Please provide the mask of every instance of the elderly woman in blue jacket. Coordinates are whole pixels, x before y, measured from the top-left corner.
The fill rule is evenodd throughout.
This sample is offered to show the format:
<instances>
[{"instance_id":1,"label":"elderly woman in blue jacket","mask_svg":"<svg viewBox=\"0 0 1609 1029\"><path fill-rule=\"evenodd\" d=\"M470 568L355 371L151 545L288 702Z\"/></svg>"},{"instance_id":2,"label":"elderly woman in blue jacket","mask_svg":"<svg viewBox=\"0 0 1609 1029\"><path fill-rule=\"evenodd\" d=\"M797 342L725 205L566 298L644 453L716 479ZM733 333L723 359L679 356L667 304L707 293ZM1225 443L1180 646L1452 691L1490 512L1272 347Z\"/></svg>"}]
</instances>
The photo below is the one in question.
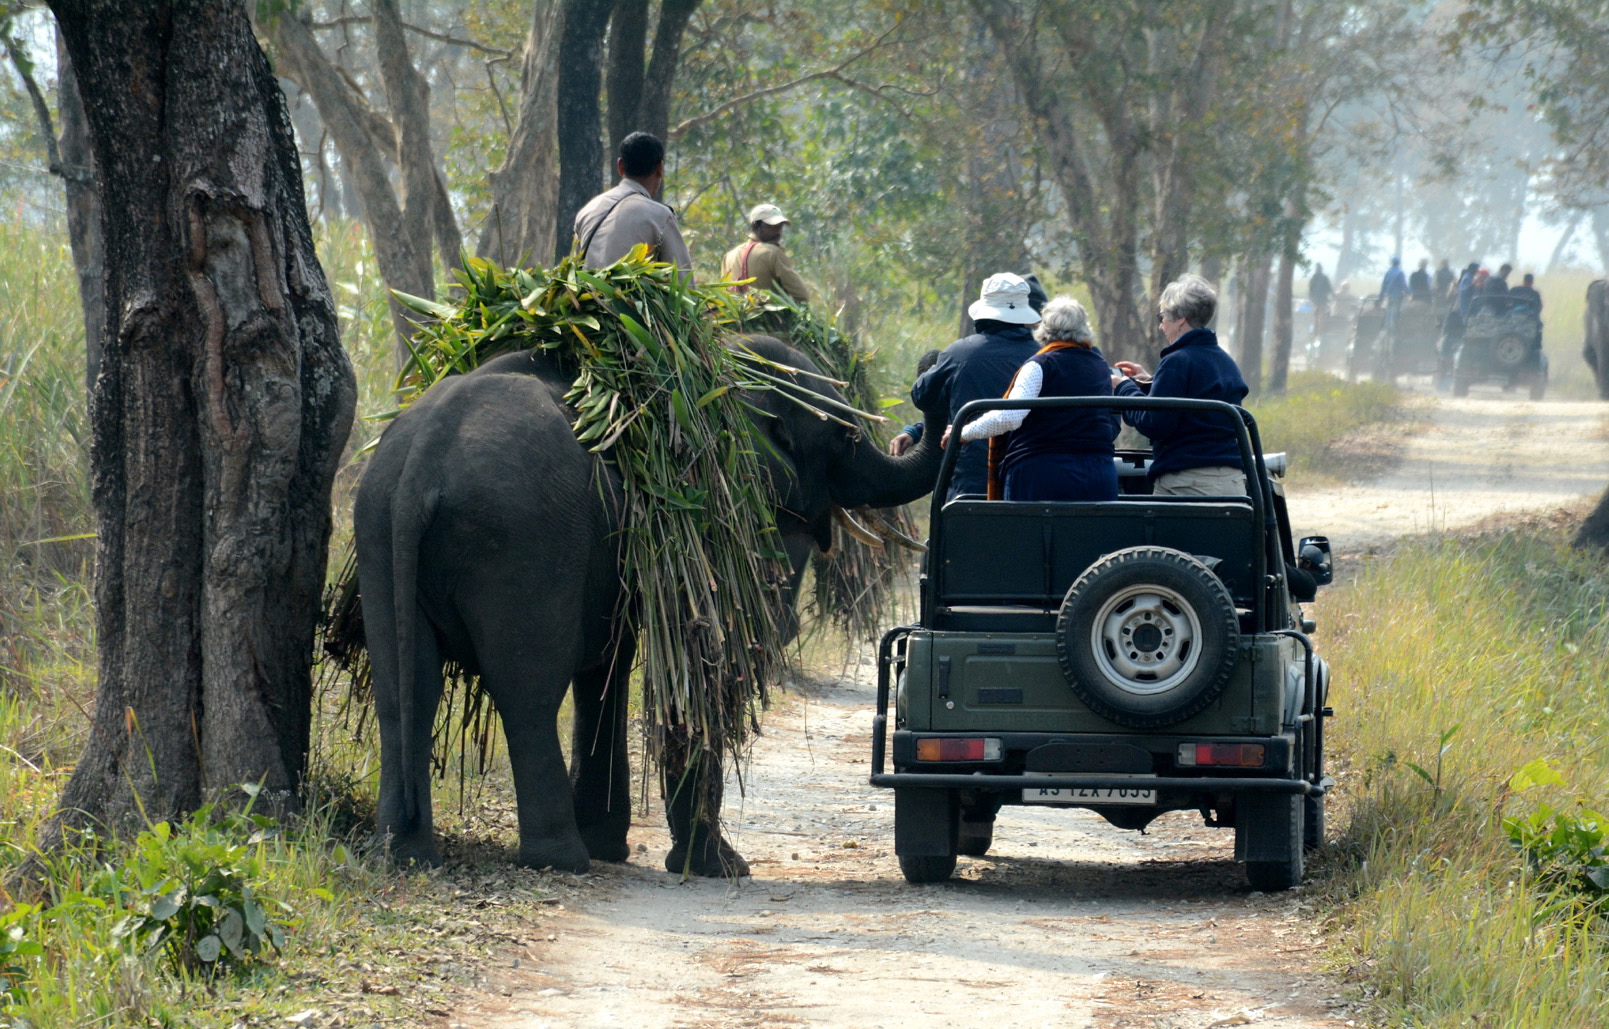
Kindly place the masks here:
<instances>
[{"instance_id":1,"label":"elderly woman in blue jacket","mask_svg":"<svg viewBox=\"0 0 1609 1029\"><path fill-rule=\"evenodd\" d=\"M1215 334L1207 328L1216 310L1216 293L1206 279L1187 274L1164 288L1159 301L1160 330L1167 342L1153 376L1133 362L1118 362L1114 367L1125 376L1114 387L1118 395L1210 399L1240 405L1249 390L1233 358L1219 346ZM1223 416L1176 410L1126 411L1124 419L1150 440L1154 452L1149 474L1156 495L1230 496L1245 495L1247 488L1235 427Z\"/></svg>"},{"instance_id":2,"label":"elderly woman in blue jacket","mask_svg":"<svg viewBox=\"0 0 1609 1029\"><path fill-rule=\"evenodd\" d=\"M967 424L960 433L963 443L989 438L989 498L1025 501L1113 500L1119 494L1112 447L1120 426L1111 409L1085 408L1006 409L990 411ZM1005 398L1020 399L1048 396L1111 396L1112 373L1095 344L1087 313L1075 299L1061 295L1045 304L1033 337L1042 347L1017 370Z\"/></svg>"}]
</instances>

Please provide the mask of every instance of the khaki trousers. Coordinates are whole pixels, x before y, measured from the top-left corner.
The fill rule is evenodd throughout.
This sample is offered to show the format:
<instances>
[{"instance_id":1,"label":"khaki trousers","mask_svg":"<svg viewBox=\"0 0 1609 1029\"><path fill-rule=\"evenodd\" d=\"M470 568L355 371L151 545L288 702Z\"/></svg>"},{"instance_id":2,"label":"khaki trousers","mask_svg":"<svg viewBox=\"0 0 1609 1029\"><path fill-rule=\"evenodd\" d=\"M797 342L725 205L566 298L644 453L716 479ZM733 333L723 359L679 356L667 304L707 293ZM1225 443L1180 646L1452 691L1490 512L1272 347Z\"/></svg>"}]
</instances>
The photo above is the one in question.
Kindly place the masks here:
<instances>
[{"instance_id":1,"label":"khaki trousers","mask_svg":"<svg viewBox=\"0 0 1609 1029\"><path fill-rule=\"evenodd\" d=\"M1198 496L1247 496L1246 476L1239 468L1231 466L1213 466L1187 469L1158 476L1154 484L1153 495Z\"/></svg>"}]
</instances>

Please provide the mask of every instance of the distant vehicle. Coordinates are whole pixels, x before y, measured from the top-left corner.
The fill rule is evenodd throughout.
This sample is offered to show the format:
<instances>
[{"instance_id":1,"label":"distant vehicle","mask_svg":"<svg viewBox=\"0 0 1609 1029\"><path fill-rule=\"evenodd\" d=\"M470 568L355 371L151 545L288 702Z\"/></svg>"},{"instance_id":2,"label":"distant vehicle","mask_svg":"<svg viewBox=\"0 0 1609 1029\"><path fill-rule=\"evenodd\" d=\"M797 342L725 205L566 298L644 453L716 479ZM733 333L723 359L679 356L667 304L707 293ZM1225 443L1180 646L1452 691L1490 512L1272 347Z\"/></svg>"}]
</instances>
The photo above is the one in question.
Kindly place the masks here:
<instances>
[{"instance_id":1,"label":"distant vehicle","mask_svg":"<svg viewBox=\"0 0 1609 1029\"><path fill-rule=\"evenodd\" d=\"M1367 371L1376 381L1393 381L1397 376L1407 374L1434 374L1438 369L1441 325L1447 307L1443 303L1405 299L1398 313L1395 338L1385 332L1386 309L1376 306L1377 296L1365 297L1356 316L1346 359L1347 378L1354 381Z\"/></svg>"},{"instance_id":2,"label":"distant vehicle","mask_svg":"<svg viewBox=\"0 0 1609 1029\"><path fill-rule=\"evenodd\" d=\"M1600 398L1609 400L1609 281L1599 279L1589 284L1587 294L1583 356L1595 376Z\"/></svg>"},{"instance_id":3,"label":"distant vehicle","mask_svg":"<svg viewBox=\"0 0 1609 1029\"><path fill-rule=\"evenodd\" d=\"M1323 771L1329 671L1307 635L1314 627L1298 607L1291 569L1311 578L1304 589L1330 582L1332 555L1323 536L1292 543L1282 484L1283 455L1262 455L1251 415L1222 402L1171 398L1045 397L1027 401L976 400L958 412L957 426L984 410L1013 406L1167 408L1233 418L1252 495L1210 497L1150 496L1146 451L1118 451L1120 498L1101 502L1020 502L962 498L934 503L920 583L920 619L886 633L880 648L871 784L894 789L895 852L906 880L923 884L950 878L959 855L984 856L993 843L995 815L1005 804L1090 809L1121 829L1142 830L1165 811L1199 811L1209 826L1234 829L1236 855L1255 889L1281 891L1302 881L1306 851L1323 845L1324 799L1333 782ZM933 497L944 498L959 447L946 452Z\"/></svg>"},{"instance_id":4,"label":"distant vehicle","mask_svg":"<svg viewBox=\"0 0 1609 1029\"><path fill-rule=\"evenodd\" d=\"M1339 293L1332 296L1328 313L1315 320L1316 330L1306 346L1306 368L1337 372L1344 370L1348 345L1359 308L1359 300L1347 293Z\"/></svg>"},{"instance_id":5,"label":"distant vehicle","mask_svg":"<svg viewBox=\"0 0 1609 1029\"><path fill-rule=\"evenodd\" d=\"M1548 360L1542 349L1542 323L1536 302L1520 296L1500 294L1478 296L1472 300L1454 359L1452 390L1454 396L1466 396L1474 383L1500 381L1507 390L1527 385L1531 400L1544 398L1548 381Z\"/></svg>"}]
</instances>

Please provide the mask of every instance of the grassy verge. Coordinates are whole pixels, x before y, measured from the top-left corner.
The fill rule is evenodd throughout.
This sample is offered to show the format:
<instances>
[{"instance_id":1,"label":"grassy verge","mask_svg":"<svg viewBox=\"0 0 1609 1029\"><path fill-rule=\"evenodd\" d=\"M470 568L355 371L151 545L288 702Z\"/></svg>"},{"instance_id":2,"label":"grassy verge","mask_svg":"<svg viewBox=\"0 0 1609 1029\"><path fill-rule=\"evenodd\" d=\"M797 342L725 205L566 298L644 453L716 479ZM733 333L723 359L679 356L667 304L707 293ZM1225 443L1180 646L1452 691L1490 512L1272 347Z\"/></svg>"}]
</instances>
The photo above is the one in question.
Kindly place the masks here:
<instances>
[{"instance_id":1,"label":"grassy verge","mask_svg":"<svg viewBox=\"0 0 1609 1029\"><path fill-rule=\"evenodd\" d=\"M1256 418L1265 452L1286 452L1289 463L1289 479L1311 485L1343 481L1378 472L1380 464L1393 458L1396 432L1379 428L1397 419L1400 395L1393 386L1370 382L1349 383L1339 377L1319 371L1302 371L1291 375L1285 394L1263 398L1248 406Z\"/></svg>"},{"instance_id":2,"label":"grassy verge","mask_svg":"<svg viewBox=\"0 0 1609 1029\"><path fill-rule=\"evenodd\" d=\"M1442 538L1408 544L1323 600L1318 616L1334 675L1334 760L1351 818L1328 863L1328 887L1343 916L1346 960L1391 1024L1418 1026L1501 1026L1521 1029L1609 1024L1609 896L1588 878L1606 843L1595 815L1609 799L1609 582L1600 557L1569 552L1565 528L1539 524L1477 538ZM1536 816L1529 848L1515 845L1503 820Z\"/></svg>"}]
</instances>

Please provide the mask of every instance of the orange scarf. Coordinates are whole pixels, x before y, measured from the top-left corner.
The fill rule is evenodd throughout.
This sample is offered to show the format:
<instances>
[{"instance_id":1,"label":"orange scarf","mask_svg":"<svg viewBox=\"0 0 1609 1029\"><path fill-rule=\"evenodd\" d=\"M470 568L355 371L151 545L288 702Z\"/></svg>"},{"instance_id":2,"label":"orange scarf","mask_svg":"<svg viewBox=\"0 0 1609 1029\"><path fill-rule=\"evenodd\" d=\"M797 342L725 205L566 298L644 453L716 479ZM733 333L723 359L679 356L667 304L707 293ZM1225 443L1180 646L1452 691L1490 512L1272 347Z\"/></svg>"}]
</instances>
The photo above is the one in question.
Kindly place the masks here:
<instances>
[{"instance_id":1,"label":"orange scarf","mask_svg":"<svg viewBox=\"0 0 1609 1029\"><path fill-rule=\"evenodd\" d=\"M1003 500L1003 480L1000 469L1009 443L1010 433L1003 433L989 438L988 455L987 490L986 495L988 500ZM1047 344L1035 353L1035 357L1065 349L1091 349L1093 344L1068 341L1055 341ZM1022 369L1019 367L1007 389L1005 396L1009 396Z\"/></svg>"}]
</instances>

